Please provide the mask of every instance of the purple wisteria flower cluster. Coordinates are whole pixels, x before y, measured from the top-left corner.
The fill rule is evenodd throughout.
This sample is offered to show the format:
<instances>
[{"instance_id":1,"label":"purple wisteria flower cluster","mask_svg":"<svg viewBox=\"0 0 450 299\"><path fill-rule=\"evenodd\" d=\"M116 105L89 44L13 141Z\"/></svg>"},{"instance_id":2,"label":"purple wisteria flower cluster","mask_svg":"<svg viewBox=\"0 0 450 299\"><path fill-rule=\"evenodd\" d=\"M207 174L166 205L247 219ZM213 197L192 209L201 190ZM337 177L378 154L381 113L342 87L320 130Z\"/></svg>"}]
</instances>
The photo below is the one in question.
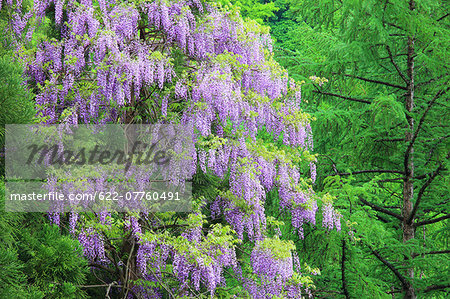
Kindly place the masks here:
<instances>
[{"instance_id":1,"label":"purple wisteria flower cluster","mask_svg":"<svg viewBox=\"0 0 450 299\"><path fill-rule=\"evenodd\" d=\"M82 218L74 211L69 218L69 230L83 245L85 255L93 263L119 268L118 273L132 271L131 277L121 276L120 284L143 298L159 297L163 292L180 296L193 296L206 289L211 296L220 288L226 286L225 271L232 269L253 298L269 298L282 295L289 298L298 298L307 286L299 282L293 263L292 252L296 248L289 245L281 256L273 253L277 247L266 245L274 242L268 235L265 205L270 191L278 190L279 210L290 217L292 226L302 239L304 224L316 224L317 198L311 186L316 180L316 157L310 153L313 149L311 117L301 109L301 87L273 59L271 39L267 29L251 21L244 21L237 12L228 12L210 3L197 0L164 0L127 2L112 0L35 0L33 11L23 12L20 1L7 0L5 4L13 11L12 28L18 42L16 46L31 87L36 94L37 115L43 123L100 124L123 122L174 123L183 125L197 146L187 153L189 160L175 160L163 175L165 180L178 184L193 176L208 175L228 186L197 197L201 207L187 216L158 216L148 213L122 216L110 214L97 214L98 222L111 228L111 232L79 224ZM41 41L35 52L26 50L27 41L53 4L59 38ZM254 246L251 252L251 274L242 270L244 262L236 257L238 244L248 239ZM108 243L107 236L122 229L126 237L121 250L129 250L119 262L112 257L119 249ZM323 209L323 227L340 230L340 216L329 203ZM138 184L149 180L149 175L131 167L127 175L135 177ZM160 284L160 288L145 288L132 282L140 279ZM106 175L92 182L92 191L102 188ZM309 178L300 171L302 163L308 166ZM203 225L207 216L219 223ZM270 134L270 141L261 139L260 132ZM180 145L175 145L174 152L181 155L183 151ZM57 214L50 214L55 223L62 221ZM171 285L165 285L167 276L174 281Z\"/></svg>"}]
</instances>

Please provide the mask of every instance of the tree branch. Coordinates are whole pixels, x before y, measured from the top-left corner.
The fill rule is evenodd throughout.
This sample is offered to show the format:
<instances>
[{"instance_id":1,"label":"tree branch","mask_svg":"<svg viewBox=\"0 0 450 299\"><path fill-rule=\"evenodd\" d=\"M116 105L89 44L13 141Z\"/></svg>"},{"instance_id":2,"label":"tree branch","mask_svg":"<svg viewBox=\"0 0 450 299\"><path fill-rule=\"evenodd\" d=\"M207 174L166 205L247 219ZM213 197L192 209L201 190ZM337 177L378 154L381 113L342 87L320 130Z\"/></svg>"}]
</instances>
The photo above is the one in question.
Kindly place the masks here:
<instances>
[{"instance_id":1,"label":"tree branch","mask_svg":"<svg viewBox=\"0 0 450 299\"><path fill-rule=\"evenodd\" d=\"M437 18L437 22L438 22L444 19L450 15L450 13L447 13L447 14L443 16L438 19Z\"/></svg>"},{"instance_id":2,"label":"tree branch","mask_svg":"<svg viewBox=\"0 0 450 299\"><path fill-rule=\"evenodd\" d=\"M386 24L396 28L404 31L405 30L401 27L393 23L388 23Z\"/></svg>"},{"instance_id":3,"label":"tree branch","mask_svg":"<svg viewBox=\"0 0 450 299\"><path fill-rule=\"evenodd\" d=\"M151 227L151 229L155 231L158 230L162 229L165 230L169 228L174 228L185 227L189 225L187 224L171 224L167 225L163 225L156 227Z\"/></svg>"},{"instance_id":4,"label":"tree branch","mask_svg":"<svg viewBox=\"0 0 450 299\"><path fill-rule=\"evenodd\" d=\"M92 288L107 287L111 286L112 287L122 288L125 287L121 285L117 285L116 282L114 282L110 284L93 285L76 285L76 287L83 288Z\"/></svg>"},{"instance_id":5,"label":"tree branch","mask_svg":"<svg viewBox=\"0 0 450 299\"><path fill-rule=\"evenodd\" d=\"M346 252L346 243L344 238L342 241L342 258L341 262L342 280L342 286L344 294L346 299L348 299L350 298L348 290L347 285L345 274L345 270Z\"/></svg>"},{"instance_id":6,"label":"tree branch","mask_svg":"<svg viewBox=\"0 0 450 299\"><path fill-rule=\"evenodd\" d=\"M450 218L450 214L446 214L446 215L436 218L423 221L419 222L415 224L415 227L418 227L424 225L432 224L440 221L445 220Z\"/></svg>"},{"instance_id":7,"label":"tree branch","mask_svg":"<svg viewBox=\"0 0 450 299\"><path fill-rule=\"evenodd\" d=\"M332 163L332 167L335 173L338 174L338 169L337 171L336 163L328 156L324 154L320 154L320 156L323 156L327 158Z\"/></svg>"},{"instance_id":8,"label":"tree branch","mask_svg":"<svg viewBox=\"0 0 450 299\"><path fill-rule=\"evenodd\" d=\"M444 250L440 251L433 251L422 253L419 254L419 253L414 254L413 257L415 257L421 255L426 255L443 254L449 254L450 252L450 250Z\"/></svg>"},{"instance_id":9,"label":"tree branch","mask_svg":"<svg viewBox=\"0 0 450 299\"><path fill-rule=\"evenodd\" d=\"M379 142L385 141L388 142L398 142L405 141L405 138L394 138L392 139L377 139L374 141Z\"/></svg>"},{"instance_id":10,"label":"tree branch","mask_svg":"<svg viewBox=\"0 0 450 299\"><path fill-rule=\"evenodd\" d=\"M417 199L415 203L412 211L408 218L407 223L410 224L412 223L415 215L417 211L424 193L425 191L432 182L437 176L441 170L443 166L443 163L441 162L438 168L433 172L431 174L427 181L424 183L419 191ZM447 159L449 158L450 154L450 153L449 153L446 158Z\"/></svg>"},{"instance_id":11,"label":"tree branch","mask_svg":"<svg viewBox=\"0 0 450 299\"><path fill-rule=\"evenodd\" d=\"M124 285L129 286L129 282L131 278L130 275L130 266L131 258L133 257L134 251L135 246L136 242L133 237L132 242L131 250L130 250L127 262L125 272L125 278ZM127 288L124 298L127 298L129 291Z\"/></svg>"},{"instance_id":12,"label":"tree branch","mask_svg":"<svg viewBox=\"0 0 450 299\"><path fill-rule=\"evenodd\" d=\"M398 73L405 83L409 85L409 81L408 80L405 76L401 71L399 67L394 60L393 57L392 53L389 46L387 45L386 44L386 49L387 51L391 62L397 71Z\"/></svg>"},{"instance_id":13,"label":"tree branch","mask_svg":"<svg viewBox=\"0 0 450 299\"><path fill-rule=\"evenodd\" d=\"M427 287L424 291L424 292L428 292L436 290L447 289L445 288L450 288L450 284L446 284L448 285L434 285Z\"/></svg>"},{"instance_id":14,"label":"tree branch","mask_svg":"<svg viewBox=\"0 0 450 299\"><path fill-rule=\"evenodd\" d=\"M394 217L401 221L403 221L403 217L402 216L398 214L381 207L367 201L361 197L359 197L360 201L366 205L369 206L375 210L386 214Z\"/></svg>"},{"instance_id":15,"label":"tree branch","mask_svg":"<svg viewBox=\"0 0 450 299\"><path fill-rule=\"evenodd\" d=\"M420 82L416 84L416 88L418 88L425 85L432 83L442 78L444 76L438 76L440 77L429 79L428 81Z\"/></svg>"},{"instance_id":16,"label":"tree branch","mask_svg":"<svg viewBox=\"0 0 450 299\"><path fill-rule=\"evenodd\" d=\"M378 252L368 245L368 246L371 251L377 258L380 261L391 270L394 274L400 281L403 287L403 289L409 289L411 285L410 284L410 283L394 266L388 261L381 256L379 252Z\"/></svg>"},{"instance_id":17,"label":"tree branch","mask_svg":"<svg viewBox=\"0 0 450 299\"><path fill-rule=\"evenodd\" d=\"M116 271L103 265L99 264L92 263L88 265L91 267L95 267L106 271L110 273L116 274Z\"/></svg>"},{"instance_id":18,"label":"tree branch","mask_svg":"<svg viewBox=\"0 0 450 299\"><path fill-rule=\"evenodd\" d=\"M360 170L362 171L357 171L346 173L339 173L327 175L326 177L331 176L339 175L342 176L359 174L370 173L392 173L403 174L405 173L401 171L391 170Z\"/></svg>"},{"instance_id":19,"label":"tree branch","mask_svg":"<svg viewBox=\"0 0 450 299\"><path fill-rule=\"evenodd\" d=\"M332 93L324 92L317 90L313 90L314 93L318 93L320 94L332 96L348 100L358 102L369 104L371 104L371 102L366 100L358 99L344 96Z\"/></svg>"},{"instance_id":20,"label":"tree branch","mask_svg":"<svg viewBox=\"0 0 450 299\"><path fill-rule=\"evenodd\" d=\"M373 83L380 84L404 90L408 89L407 88L403 86L397 85L382 81L365 78L358 76L351 75L347 74L344 74L344 76L358 79L364 81Z\"/></svg>"},{"instance_id":21,"label":"tree branch","mask_svg":"<svg viewBox=\"0 0 450 299\"><path fill-rule=\"evenodd\" d=\"M429 103L420 120L417 128L409 144L405 154L404 163L406 166L408 162L411 150L424 122L426 116L429 111L434 103L440 96L444 91L440 90L433 98ZM447 90L449 89L448 87Z\"/></svg>"}]
</instances>

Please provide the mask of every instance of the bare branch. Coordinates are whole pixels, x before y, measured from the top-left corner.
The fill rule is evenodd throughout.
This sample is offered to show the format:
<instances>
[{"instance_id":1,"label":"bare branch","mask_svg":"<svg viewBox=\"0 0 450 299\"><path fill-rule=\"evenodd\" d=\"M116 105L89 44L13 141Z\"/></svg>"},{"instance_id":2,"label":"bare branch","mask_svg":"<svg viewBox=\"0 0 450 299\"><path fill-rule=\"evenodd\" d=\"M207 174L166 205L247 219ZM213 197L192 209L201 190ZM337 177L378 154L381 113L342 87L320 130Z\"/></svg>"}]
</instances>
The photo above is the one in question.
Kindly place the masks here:
<instances>
[{"instance_id":1,"label":"bare branch","mask_svg":"<svg viewBox=\"0 0 450 299\"><path fill-rule=\"evenodd\" d=\"M125 278L124 285L128 286L129 284L129 280L132 279L128 276L130 276L130 271L129 273L130 267L131 257L132 259L133 255L136 242L133 238L132 242L131 251L130 249L129 255L126 266L125 274ZM129 291L128 289L127 289L124 297L127 298Z\"/></svg>"},{"instance_id":2,"label":"bare branch","mask_svg":"<svg viewBox=\"0 0 450 299\"><path fill-rule=\"evenodd\" d=\"M125 286L120 285L116 285L114 281L113 283L109 284L92 285L76 285L76 287L83 288L92 288L107 287L111 286L112 287L122 288Z\"/></svg>"},{"instance_id":3,"label":"bare branch","mask_svg":"<svg viewBox=\"0 0 450 299\"><path fill-rule=\"evenodd\" d=\"M327 155L323 154L320 154L320 156L323 156L327 158L332 164L333 169L336 174L338 173L338 171L336 167L336 163Z\"/></svg>"},{"instance_id":4,"label":"bare branch","mask_svg":"<svg viewBox=\"0 0 450 299\"><path fill-rule=\"evenodd\" d=\"M403 30L405 30L403 28L393 23L387 23L387 25L389 25L398 29Z\"/></svg>"},{"instance_id":5,"label":"bare branch","mask_svg":"<svg viewBox=\"0 0 450 299\"><path fill-rule=\"evenodd\" d=\"M113 282L108 285L107 291L106 289L105 299L110 299L109 292L110 294L111 287L117 284L115 281Z\"/></svg>"}]
</instances>

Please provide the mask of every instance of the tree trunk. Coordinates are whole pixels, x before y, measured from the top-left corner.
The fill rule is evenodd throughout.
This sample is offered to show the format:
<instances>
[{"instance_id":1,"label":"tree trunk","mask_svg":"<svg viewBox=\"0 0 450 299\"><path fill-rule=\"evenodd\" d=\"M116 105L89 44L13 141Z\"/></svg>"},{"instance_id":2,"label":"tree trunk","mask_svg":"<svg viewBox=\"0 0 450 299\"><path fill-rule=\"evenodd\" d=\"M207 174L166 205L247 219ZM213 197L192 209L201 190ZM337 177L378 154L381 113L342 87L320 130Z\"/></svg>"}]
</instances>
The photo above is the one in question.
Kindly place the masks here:
<instances>
[{"instance_id":1,"label":"tree trunk","mask_svg":"<svg viewBox=\"0 0 450 299\"><path fill-rule=\"evenodd\" d=\"M345 267L345 263L347 258L346 255L346 242L344 238L342 241L342 258L341 262L342 280L342 286L344 294L346 299L350 299L350 296L348 290L346 278Z\"/></svg>"},{"instance_id":2,"label":"tree trunk","mask_svg":"<svg viewBox=\"0 0 450 299\"><path fill-rule=\"evenodd\" d=\"M415 40L413 36L409 36L408 39L407 62L407 73L408 81L407 92L405 100L405 107L408 112L407 117L408 126L405 140L408 145L404 162L405 176L403 188L403 207L402 211L403 221L402 225L403 241L405 243L414 238L414 221L408 222L409 217L412 213L413 207L414 185L413 187L414 165L413 156L414 150L414 146L410 144L412 140L414 132L414 120L410 113L413 111L414 101L414 44ZM416 298L415 291L412 284L408 284L408 288L404 289L405 294L405 298ZM412 267L407 269L407 273L406 274L408 278L414 278L414 270ZM415 8L415 4L414 1L409 1L409 8L412 12ZM413 258L410 255L408 259Z\"/></svg>"}]
</instances>

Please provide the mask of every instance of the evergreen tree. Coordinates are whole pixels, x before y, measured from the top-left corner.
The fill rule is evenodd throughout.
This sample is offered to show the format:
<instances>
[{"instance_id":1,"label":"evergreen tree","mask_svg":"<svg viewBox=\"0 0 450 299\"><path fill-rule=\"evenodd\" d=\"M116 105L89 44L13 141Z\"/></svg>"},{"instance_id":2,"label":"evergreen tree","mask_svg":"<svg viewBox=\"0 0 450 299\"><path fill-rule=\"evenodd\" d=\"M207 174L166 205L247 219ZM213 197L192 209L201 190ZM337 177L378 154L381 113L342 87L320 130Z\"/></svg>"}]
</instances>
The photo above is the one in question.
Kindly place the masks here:
<instances>
[{"instance_id":1,"label":"evergreen tree","mask_svg":"<svg viewBox=\"0 0 450 299\"><path fill-rule=\"evenodd\" d=\"M378 286L371 290L379 296L401 292L408 298L415 298L417 294L439 296L448 291L448 245L445 241L448 237L449 200L448 181L449 136L448 91L448 43L449 29L448 4L440 1L366 1L360 2L342 1L292 1L291 9L282 16L290 20L296 33L285 32L291 39L279 40L282 48L278 51L282 64L292 72L314 72L310 82L303 90L306 95L316 95L314 102L316 149L321 155L319 159L319 187L336 195L344 216L348 221L348 230L354 236L342 244L340 274L328 265L323 265L333 273L341 276L340 292L349 298L364 291L358 286L366 280ZM366 253L371 255L370 261L362 262ZM358 246L357 250L348 247L349 242ZM374 275L367 272L364 267L375 270ZM385 269L373 268L377 263ZM329 82L325 84L321 77L326 77ZM304 35L296 34L303 28ZM361 282L359 275L366 276Z\"/></svg>"}]
</instances>

